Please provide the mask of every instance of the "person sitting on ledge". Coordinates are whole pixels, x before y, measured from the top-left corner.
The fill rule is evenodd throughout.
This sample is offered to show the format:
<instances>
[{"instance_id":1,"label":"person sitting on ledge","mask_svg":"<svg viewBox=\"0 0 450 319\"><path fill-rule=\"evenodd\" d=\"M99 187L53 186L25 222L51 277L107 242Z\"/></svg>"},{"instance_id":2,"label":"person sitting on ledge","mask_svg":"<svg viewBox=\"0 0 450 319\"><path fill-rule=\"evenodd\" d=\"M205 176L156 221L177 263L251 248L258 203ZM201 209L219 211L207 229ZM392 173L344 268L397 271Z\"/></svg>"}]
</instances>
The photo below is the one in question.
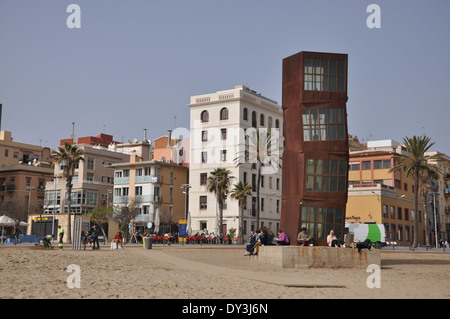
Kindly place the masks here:
<instances>
[{"instance_id":1,"label":"person sitting on ledge","mask_svg":"<svg viewBox=\"0 0 450 319\"><path fill-rule=\"evenodd\" d=\"M306 232L306 228L304 226L299 233L297 239L299 245L302 246L309 246L311 242L311 239Z\"/></svg>"},{"instance_id":2,"label":"person sitting on ledge","mask_svg":"<svg viewBox=\"0 0 450 319\"><path fill-rule=\"evenodd\" d=\"M277 245L289 245L290 243L287 235L280 229L278 231L278 238L275 238L275 240L277 243Z\"/></svg>"}]
</instances>

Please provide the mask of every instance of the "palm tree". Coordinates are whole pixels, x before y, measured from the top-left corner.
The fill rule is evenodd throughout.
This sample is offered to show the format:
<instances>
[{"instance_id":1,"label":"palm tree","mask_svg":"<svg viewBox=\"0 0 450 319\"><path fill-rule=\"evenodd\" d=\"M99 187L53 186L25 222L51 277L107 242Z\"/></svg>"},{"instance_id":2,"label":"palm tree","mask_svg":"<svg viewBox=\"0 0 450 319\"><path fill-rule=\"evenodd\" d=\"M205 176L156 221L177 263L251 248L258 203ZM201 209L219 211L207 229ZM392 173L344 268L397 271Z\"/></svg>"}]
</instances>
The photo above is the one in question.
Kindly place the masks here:
<instances>
[{"instance_id":1,"label":"palm tree","mask_svg":"<svg viewBox=\"0 0 450 319\"><path fill-rule=\"evenodd\" d=\"M249 128L247 132L249 136L249 146L248 151L241 152L235 160L236 166L237 166L247 163L252 163L257 171L256 190L257 197L256 204L256 226L259 227L260 219L260 196L261 174L268 174L276 172L281 166L281 153L282 149L279 145L279 134L272 134L272 130L262 129L255 129Z\"/></svg>"},{"instance_id":2,"label":"palm tree","mask_svg":"<svg viewBox=\"0 0 450 319\"><path fill-rule=\"evenodd\" d=\"M238 183L233 186L235 187L231 190L230 194L231 198L238 200L239 206L239 227L238 234L239 232L238 240L238 244L243 244L244 240L243 220L244 216L244 206L247 196L248 195L252 196L252 185L245 182L239 181Z\"/></svg>"},{"instance_id":3,"label":"palm tree","mask_svg":"<svg viewBox=\"0 0 450 319\"><path fill-rule=\"evenodd\" d=\"M231 179L235 178L231 175L231 171L225 168L217 168L211 172L208 178L207 188L209 192L213 192L216 194L217 202L219 206L219 236L222 237L223 235L223 230L222 226L223 220L223 212L224 200L228 193L231 186Z\"/></svg>"},{"instance_id":4,"label":"palm tree","mask_svg":"<svg viewBox=\"0 0 450 319\"><path fill-rule=\"evenodd\" d=\"M412 138L404 137L403 142L408 154L401 154L395 153L393 154L394 160L394 167L388 172L394 172L404 170L408 177L414 177L415 188L414 197L414 209L416 216L418 211L418 195L421 188L420 181L421 181L420 176L428 175L434 178L439 178L436 167L428 162L431 160L440 160L440 155L429 156L424 154L436 143L430 143L431 138L424 135L422 136L413 136ZM414 222L414 229L413 248L418 247L418 219L415 215Z\"/></svg>"},{"instance_id":5,"label":"palm tree","mask_svg":"<svg viewBox=\"0 0 450 319\"><path fill-rule=\"evenodd\" d=\"M81 161L84 161L83 154L85 152L76 145L71 145L70 143L66 142L64 146L59 146L57 150L53 150L52 153L54 157L53 161L55 164L64 163L65 165L63 171L63 177L66 178L66 189L68 205L68 239L71 244L71 204L72 180L72 176L73 177L76 165Z\"/></svg>"}]
</instances>

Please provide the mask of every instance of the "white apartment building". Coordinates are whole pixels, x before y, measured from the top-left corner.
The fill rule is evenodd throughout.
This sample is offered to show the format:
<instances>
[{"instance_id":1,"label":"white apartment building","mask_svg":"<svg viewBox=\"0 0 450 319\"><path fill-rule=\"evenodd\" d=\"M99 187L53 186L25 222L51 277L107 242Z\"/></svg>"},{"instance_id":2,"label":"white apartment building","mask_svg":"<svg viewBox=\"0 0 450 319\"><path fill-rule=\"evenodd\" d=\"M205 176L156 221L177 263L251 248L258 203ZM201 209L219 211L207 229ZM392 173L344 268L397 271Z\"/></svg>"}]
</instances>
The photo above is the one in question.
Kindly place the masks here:
<instances>
[{"instance_id":1,"label":"white apartment building","mask_svg":"<svg viewBox=\"0 0 450 319\"><path fill-rule=\"evenodd\" d=\"M191 187L189 191L189 210L191 218L191 228L193 233L202 231L215 232L218 207L215 194L207 191L207 179L213 170L220 167L230 170L233 177L232 186L240 181L247 182L253 186L253 196L248 196L244 216L244 235L249 235L250 231L265 226L269 227L275 234L279 227L281 210L281 169L275 163L274 168L266 167L262 170L260 193L260 225L256 225L256 199L257 172L256 165L247 162L237 166L235 159L243 156L253 139L248 137L257 130L269 129L277 140L276 152L271 153L275 159L274 162L278 162L277 154L282 142L283 113L280 105L243 85L237 85L234 89L208 94L192 96L189 104L190 112L190 144L189 183ZM223 231L226 235L232 227L238 229L239 221L239 208L238 201L231 198L228 193L224 207L223 216Z\"/></svg>"}]
</instances>

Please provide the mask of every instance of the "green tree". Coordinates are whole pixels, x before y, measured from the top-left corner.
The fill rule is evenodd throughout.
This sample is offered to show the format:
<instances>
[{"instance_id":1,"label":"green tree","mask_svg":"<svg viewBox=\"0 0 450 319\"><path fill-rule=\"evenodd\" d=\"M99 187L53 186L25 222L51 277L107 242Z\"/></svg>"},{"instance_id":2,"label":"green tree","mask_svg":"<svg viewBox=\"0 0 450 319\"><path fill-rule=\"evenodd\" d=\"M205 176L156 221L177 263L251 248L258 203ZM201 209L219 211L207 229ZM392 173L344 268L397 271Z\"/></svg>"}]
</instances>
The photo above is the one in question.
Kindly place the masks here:
<instances>
[{"instance_id":1,"label":"green tree","mask_svg":"<svg viewBox=\"0 0 450 319\"><path fill-rule=\"evenodd\" d=\"M278 129L274 131L263 128L255 129L250 127L246 132L249 138L248 150L239 153L238 157L234 160L237 166L248 163L251 163L253 168L257 170L257 178L255 187L257 196L256 205L256 227L260 228L260 199L261 175L276 173L280 167L281 169L281 155L282 149L280 146L280 135Z\"/></svg>"},{"instance_id":2,"label":"green tree","mask_svg":"<svg viewBox=\"0 0 450 319\"><path fill-rule=\"evenodd\" d=\"M90 216L91 222L92 222L99 225L102 232L106 239L106 234L103 228L102 223L106 221L112 215L114 211L114 207L103 208L105 207L96 207L90 212L86 215Z\"/></svg>"},{"instance_id":3,"label":"green tree","mask_svg":"<svg viewBox=\"0 0 450 319\"><path fill-rule=\"evenodd\" d=\"M215 193L217 201L219 208L219 236L222 237L223 235L223 226L222 228L223 220L223 212L224 200L228 194L231 186L231 179L234 178L229 170L224 168L216 168L214 171L210 172L210 176L208 177L207 188L209 192Z\"/></svg>"},{"instance_id":4,"label":"green tree","mask_svg":"<svg viewBox=\"0 0 450 319\"><path fill-rule=\"evenodd\" d=\"M431 160L440 160L440 155L429 156L425 154L435 143L430 143L431 138L424 136L413 136L412 138L404 137L403 141L407 154L402 154L394 153L394 167L388 172L395 172L404 170L408 177L413 177L415 186L414 199L414 210L415 214L414 223L413 248L417 248L418 244L418 195L421 188L421 176L427 175L438 180L439 177L437 168L428 162Z\"/></svg>"},{"instance_id":5,"label":"green tree","mask_svg":"<svg viewBox=\"0 0 450 319\"><path fill-rule=\"evenodd\" d=\"M66 180L66 188L68 207L68 239L69 243L72 243L71 232L71 204L72 180L74 173L76 165L80 163L80 161L84 161L83 155L84 151L77 146L66 142L64 146L59 146L57 149L52 151L52 154L54 158L53 161L56 164L64 164L63 176Z\"/></svg>"},{"instance_id":6,"label":"green tree","mask_svg":"<svg viewBox=\"0 0 450 319\"><path fill-rule=\"evenodd\" d=\"M243 227L244 211L245 202L247 197L247 195L252 195L252 186L246 182L239 181L236 185L235 183L233 188L230 193L231 198L238 200L239 210L239 216L238 239L238 244L243 244L244 242L244 231Z\"/></svg>"}]
</instances>

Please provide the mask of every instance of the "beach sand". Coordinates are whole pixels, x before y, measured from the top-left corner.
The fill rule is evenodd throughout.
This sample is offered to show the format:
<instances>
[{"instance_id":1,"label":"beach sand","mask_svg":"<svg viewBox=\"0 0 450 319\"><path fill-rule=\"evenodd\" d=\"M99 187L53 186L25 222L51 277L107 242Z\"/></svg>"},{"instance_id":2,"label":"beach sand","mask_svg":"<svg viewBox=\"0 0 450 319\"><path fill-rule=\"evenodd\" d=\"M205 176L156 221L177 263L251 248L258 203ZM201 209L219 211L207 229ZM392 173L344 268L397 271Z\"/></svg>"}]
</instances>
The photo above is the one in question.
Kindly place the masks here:
<instances>
[{"instance_id":1,"label":"beach sand","mask_svg":"<svg viewBox=\"0 0 450 319\"><path fill-rule=\"evenodd\" d=\"M448 284L450 280L450 254L446 253L381 251L380 288L368 288L367 279L372 274L363 269L285 269L244 256L244 248L213 248L209 246L170 246L160 247L154 246L150 250L135 246L125 246L125 250L112 250L105 247L98 251L74 251L69 248L59 249L45 249L39 246L0 247L0 299L39 299L43 298L60 299L154 299L294 299L399 299L448 299L450 295ZM72 263L80 267L80 288L68 288L67 278L73 274L67 270ZM307 285L318 286L313 289Z\"/></svg>"}]
</instances>

